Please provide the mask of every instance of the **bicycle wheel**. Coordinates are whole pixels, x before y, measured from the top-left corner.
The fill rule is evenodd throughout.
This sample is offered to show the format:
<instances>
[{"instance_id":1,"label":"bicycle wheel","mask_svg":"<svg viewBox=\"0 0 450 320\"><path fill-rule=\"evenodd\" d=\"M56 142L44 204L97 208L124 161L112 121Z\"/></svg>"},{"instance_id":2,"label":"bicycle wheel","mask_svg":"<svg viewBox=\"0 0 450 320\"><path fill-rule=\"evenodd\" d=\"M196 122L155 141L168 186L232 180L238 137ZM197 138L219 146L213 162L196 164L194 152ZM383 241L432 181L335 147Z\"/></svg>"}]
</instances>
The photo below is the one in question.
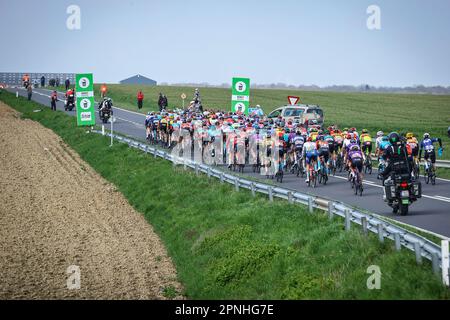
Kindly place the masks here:
<instances>
[{"instance_id":1,"label":"bicycle wheel","mask_svg":"<svg viewBox=\"0 0 450 320\"><path fill-rule=\"evenodd\" d=\"M313 178L314 176L313 181L313 187L314 189L317 185L317 173L315 172L313 172Z\"/></svg>"},{"instance_id":2,"label":"bicycle wheel","mask_svg":"<svg viewBox=\"0 0 450 320\"><path fill-rule=\"evenodd\" d=\"M427 169L426 172L426 173L424 177L426 185L427 184L429 184L430 180L430 173Z\"/></svg>"},{"instance_id":3,"label":"bicycle wheel","mask_svg":"<svg viewBox=\"0 0 450 320\"><path fill-rule=\"evenodd\" d=\"M436 176L433 172L432 174L431 179L431 184L434 185L435 185L436 181Z\"/></svg>"}]
</instances>

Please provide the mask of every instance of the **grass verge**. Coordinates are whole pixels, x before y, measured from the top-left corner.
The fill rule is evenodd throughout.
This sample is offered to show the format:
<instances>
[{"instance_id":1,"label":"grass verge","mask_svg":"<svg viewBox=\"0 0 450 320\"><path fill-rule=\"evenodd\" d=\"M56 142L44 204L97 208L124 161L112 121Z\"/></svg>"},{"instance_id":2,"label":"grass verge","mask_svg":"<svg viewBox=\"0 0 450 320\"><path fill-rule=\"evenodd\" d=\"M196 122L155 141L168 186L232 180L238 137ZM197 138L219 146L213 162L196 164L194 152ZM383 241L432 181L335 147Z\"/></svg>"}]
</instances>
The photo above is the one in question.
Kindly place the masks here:
<instances>
[{"instance_id":1,"label":"grass verge","mask_svg":"<svg viewBox=\"0 0 450 320\"><path fill-rule=\"evenodd\" d=\"M330 222L324 213L309 214L305 208L282 201L271 203L261 196L253 198L248 191L235 192L231 186L187 172L161 159L156 159L122 144L117 144L110 149L108 138L88 133L86 128L76 128L76 119L61 112L53 112L37 104L4 92L0 99L22 113L24 117L37 121L56 132L86 161L105 178L115 184L135 208L142 213L153 226L162 239L177 268L179 280L185 285L187 297L194 299L379 299L446 299L450 297L449 291L440 284L440 280L432 274L429 262L416 266L414 255L405 250L396 253L390 240L381 246L373 235L364 238L358 230L343 232L343 222L339 219ZM381 290L367 290L367 267L378 264L382 271ZM166 294L171 297L173 291L168 287ZM36 109L44 109L40 112L32 112Z\"/></svg>"}]
</instances>

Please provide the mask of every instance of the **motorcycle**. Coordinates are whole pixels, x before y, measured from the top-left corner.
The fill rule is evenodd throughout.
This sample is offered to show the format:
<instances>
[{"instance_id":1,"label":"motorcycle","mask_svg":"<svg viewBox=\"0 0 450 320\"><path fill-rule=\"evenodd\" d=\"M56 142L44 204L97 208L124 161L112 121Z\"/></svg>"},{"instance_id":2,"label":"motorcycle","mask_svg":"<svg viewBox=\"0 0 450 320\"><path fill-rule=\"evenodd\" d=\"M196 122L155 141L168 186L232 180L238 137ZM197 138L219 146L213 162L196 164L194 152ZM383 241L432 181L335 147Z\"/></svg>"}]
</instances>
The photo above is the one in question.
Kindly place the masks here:
<instances>
[{"instance_id":1,"label":"motorcycle","mask_svg":"<svg viewBox=\"0 0 450 320\"><path fill-rule=\"evenodd\" d=\"M65 106L65 111L72 111L75 107L75 99L73 94L72 94L70 95L69 95L66 101Z\"/></svg>"},{"instance_id":2,"label":"motorcycle","mask_svg":"<svg viewBox=\"0 0 450 320\"><path fill-rule=\"evenodd\" d=\"M409 205L421 198L422 194L421 182L412 180L410 174L403 174L401 175L396 175L392 176L385 181L384 186L384 199L387 204L393 209L393 213L396 214L400 211L400 215L408 215Z\"/></svg>"},{"instance_id":3,"label":"motorcycle","mask_svg":"<svg viewBox=\"0 0 450 320\"><path fill-rule=\"evenodd\" d=\"M111 103L108 101L104 101L99 107L99 116L102 121L102 123L106 124L113 114L112 107Z\"/></svg>"}]
</instances>

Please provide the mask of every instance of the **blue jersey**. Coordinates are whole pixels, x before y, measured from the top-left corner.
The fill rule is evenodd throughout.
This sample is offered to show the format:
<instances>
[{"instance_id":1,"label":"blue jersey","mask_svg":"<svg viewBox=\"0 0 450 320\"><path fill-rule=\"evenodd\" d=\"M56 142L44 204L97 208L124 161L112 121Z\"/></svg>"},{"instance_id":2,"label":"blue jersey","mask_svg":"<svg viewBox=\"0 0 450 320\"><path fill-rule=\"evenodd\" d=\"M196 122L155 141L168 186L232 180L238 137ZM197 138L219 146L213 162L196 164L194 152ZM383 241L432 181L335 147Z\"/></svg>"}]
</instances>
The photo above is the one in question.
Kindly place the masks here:
<instances>
[{"instance_id":1,"label":"blue jersey","mask_svg":"<svg viewBox=\"0 0 450 320\"><path fill-rule=\"evenodd\" d=\"M425 152L430 153L434 151L434 147L433 143L435 143L439 141L437 138L426 138L428 139L424 139L421 143L421 149L425 150Z\"/></svg>"}]
</instances>

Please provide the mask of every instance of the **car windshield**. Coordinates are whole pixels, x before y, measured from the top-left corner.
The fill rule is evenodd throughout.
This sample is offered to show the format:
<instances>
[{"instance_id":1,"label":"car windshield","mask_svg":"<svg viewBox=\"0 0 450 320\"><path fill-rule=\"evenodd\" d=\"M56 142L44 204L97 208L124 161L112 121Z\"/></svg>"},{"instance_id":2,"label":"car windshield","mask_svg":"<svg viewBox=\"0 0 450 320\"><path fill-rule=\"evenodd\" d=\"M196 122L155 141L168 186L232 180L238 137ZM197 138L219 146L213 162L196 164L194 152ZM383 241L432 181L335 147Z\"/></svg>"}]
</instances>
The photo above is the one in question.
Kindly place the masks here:
<instances>
[{"instance_id":1,"label":"car windshield","mask_svg":"<svg viewBox=\"0 0 450 320\"><path fill-rule=\"evenodd\" d=\"M304 111L303 109L291 108L285 110L285 116L288 117L297 117L301 115Z\"/></svg>"}]
</instances>

